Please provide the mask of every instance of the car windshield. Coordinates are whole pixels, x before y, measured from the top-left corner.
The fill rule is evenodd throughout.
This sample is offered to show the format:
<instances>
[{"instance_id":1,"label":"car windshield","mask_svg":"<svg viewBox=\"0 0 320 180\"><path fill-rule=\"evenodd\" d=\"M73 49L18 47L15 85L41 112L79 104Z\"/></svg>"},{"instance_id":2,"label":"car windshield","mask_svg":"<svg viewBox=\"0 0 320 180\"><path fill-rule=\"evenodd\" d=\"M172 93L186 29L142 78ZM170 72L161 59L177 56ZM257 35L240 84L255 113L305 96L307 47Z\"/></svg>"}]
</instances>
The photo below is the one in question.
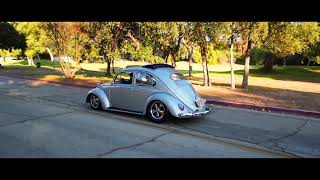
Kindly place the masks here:
<instances>
[{"instance_id":1,"label":"car windshield","mask_svg":"<svg viewBox=\"0 0 320 180\"><path fill-rule=\"evenodd\" d=\"M170 76L172 80L187 80L187 79L183 74L179 73L172 73Z\"/></svg>"}]
</instances>

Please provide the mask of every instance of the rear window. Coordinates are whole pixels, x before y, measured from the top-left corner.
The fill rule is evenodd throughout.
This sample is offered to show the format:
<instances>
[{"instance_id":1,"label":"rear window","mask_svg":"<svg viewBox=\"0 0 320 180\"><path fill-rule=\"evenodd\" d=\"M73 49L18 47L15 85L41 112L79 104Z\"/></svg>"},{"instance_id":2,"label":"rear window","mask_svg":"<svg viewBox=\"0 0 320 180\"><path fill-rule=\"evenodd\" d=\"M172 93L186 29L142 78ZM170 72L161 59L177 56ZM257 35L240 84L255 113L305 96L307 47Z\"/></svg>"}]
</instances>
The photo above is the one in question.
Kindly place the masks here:
<instances>
[{"instance_id":1,"label":"rear window","mask_svg":"<svg viewBox=\"0 0 320 180\"><path fill-rule=\"evenodd\" d=\"M183 74L179 73L172 73L170 76L172 80L187 80L185 76Z\"/></svg>"}]
</instances>

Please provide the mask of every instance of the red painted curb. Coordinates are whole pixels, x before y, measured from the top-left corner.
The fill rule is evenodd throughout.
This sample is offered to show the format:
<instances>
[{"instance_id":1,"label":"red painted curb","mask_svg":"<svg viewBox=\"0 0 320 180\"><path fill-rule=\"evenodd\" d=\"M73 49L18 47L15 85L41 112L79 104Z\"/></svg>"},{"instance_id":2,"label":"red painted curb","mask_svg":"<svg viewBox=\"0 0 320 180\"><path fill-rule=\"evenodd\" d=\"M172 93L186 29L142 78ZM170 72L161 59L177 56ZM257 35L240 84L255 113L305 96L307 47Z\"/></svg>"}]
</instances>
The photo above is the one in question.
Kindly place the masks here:
<instances>
[{"instance_id":1,"label":"red painted curb","mask_svg":"<svg viewBox=\"0 0 320 180\"><path fill-rule=\"evenodd\" d=\"M311 117L320 118L320 112L314 111L309 111L297 109L293 109L277 107L263 106L255 105L251 104L247 104L235 102L221 101L211 100L207 100L208 105L209 104L212 104L224 106L233 107L242 108L260 111L267 112L285 113L299 115Z\"/></svg>"},{"instance_id":2,"label":"red painted curb","mask_svg":"<svg viewBox=\"0 0 320 180\"><path fill-rule=\"evenodd\" d=\"M230 107L249 109L259 111L268 112L285 113L299 115L311 117L320 118L320 112L312 111L308 111L296 109L283 108L279 107L260 106L258 105L241 103L237 102L220 101L209 99L206 100L207 104L212 104ZM43 82L57 84L63 85L80 87L87 88L92 88L97 87L94 85L89 85L91 84L86 85L80 84L76 84L68 82L55 81L51 80L45 80L38 78L21 76L17 75L5 74L0 73L0 76L5 76L17 78L26 79L30 80Z\"/></svg>"}]
</instances>

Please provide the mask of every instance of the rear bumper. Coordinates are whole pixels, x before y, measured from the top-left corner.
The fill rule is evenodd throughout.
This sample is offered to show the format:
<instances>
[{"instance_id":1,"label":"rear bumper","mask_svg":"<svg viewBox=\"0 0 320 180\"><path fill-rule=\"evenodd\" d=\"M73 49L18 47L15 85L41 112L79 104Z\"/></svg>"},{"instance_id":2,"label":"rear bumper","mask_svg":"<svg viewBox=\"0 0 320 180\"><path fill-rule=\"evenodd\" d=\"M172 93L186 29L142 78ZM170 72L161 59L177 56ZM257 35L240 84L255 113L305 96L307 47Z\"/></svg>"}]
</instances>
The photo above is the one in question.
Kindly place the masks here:
<instances>
[{"instance_id":1,"label":"rear bumper","mask_svg":"<svg viewBox=\"0 0 320 180\"><path fill-rule=\"evenodd\" d=\"M203 116L213 113L213 107L206 107L205 110L193 112L194 113L181 113L177 115L181 118L189 118Z\"/></svg>"}]
</instances>

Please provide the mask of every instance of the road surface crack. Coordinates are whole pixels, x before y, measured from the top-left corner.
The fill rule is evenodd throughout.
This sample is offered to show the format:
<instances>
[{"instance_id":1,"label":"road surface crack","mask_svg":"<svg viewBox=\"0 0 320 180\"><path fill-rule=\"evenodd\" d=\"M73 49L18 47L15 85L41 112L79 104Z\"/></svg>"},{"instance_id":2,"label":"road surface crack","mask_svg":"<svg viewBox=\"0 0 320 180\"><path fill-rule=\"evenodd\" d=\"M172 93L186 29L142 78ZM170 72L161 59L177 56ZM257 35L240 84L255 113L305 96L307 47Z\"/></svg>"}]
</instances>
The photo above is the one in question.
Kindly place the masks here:
<instances>
[{"instance_id":1,"label":"road surface crack","mask_svg":"<svg viewBox=\"0 0 320 180\"><path fill-rule=\"evenodd\" d=\"M23 123L35 120L42 118L45 118L58 116L71 113L75 111L69 111L67 112L59 113L47 115L34 117L32 118L22 120L18 121L15 121L11 123L8 123L0 125L0 127L5 127L9 126Z\"/></svg>"},{"instance_id":2,"label":"road surface crack","mask_svg":"<svg viewBox=\"0 0 320 180\"><path fill-rule=\"evenodd\" d=\"M255 144L263 147L269 148L275 150L274 148L261 145L259 143L252 141L247 141L242 139L238 139L230 137L226 137L214 135L209 133L205 131L200 130L187 127L177 123L173 123L185 129L201 133L211 136L218 138L225 138L238 141L242 141L243 142ZM283 148L280 147L276 150L279 150L284 153L288 154L295 157L300 157L296 155L286 151L285 152ZM301 126L300 128L302 128Z\"/></svg>"},{"instance_id":3,"label":"road surface crack","mask_svg":"<svg viewBox=\"0 0 320 180\"><path fill-rule=\"evenodd\" d=\"M303 124L298 127L297 128L295 132L294 130L294 132L284 136L277 138L268 139L263 141L258 142L257 144L268 143L268 142L279 141L286 138L291 137L299 133L302 129L303 128L305 127L310 120L309 118L308 120L306 120Z\"/></svg>"},{"instance_id":4,"label":"road surface crack","mask_svg":"<svg viewBox=\"0 0 320 180\"><path fill-rule=\"evenodd\" d=\"M116 148L113 149L105 153L99 154L98 153L97 157L103 157L111 154L115 152L116 151L122 150L124 149L128 149L133 147L137 147L143 145L147 143L154 142L159 138L166 135L171 133L175 131L177 131L180 129L175 129L177 130L174 130L158 135L148 140L138 143L127 146Z\"/></svg>"}]
</instances>

